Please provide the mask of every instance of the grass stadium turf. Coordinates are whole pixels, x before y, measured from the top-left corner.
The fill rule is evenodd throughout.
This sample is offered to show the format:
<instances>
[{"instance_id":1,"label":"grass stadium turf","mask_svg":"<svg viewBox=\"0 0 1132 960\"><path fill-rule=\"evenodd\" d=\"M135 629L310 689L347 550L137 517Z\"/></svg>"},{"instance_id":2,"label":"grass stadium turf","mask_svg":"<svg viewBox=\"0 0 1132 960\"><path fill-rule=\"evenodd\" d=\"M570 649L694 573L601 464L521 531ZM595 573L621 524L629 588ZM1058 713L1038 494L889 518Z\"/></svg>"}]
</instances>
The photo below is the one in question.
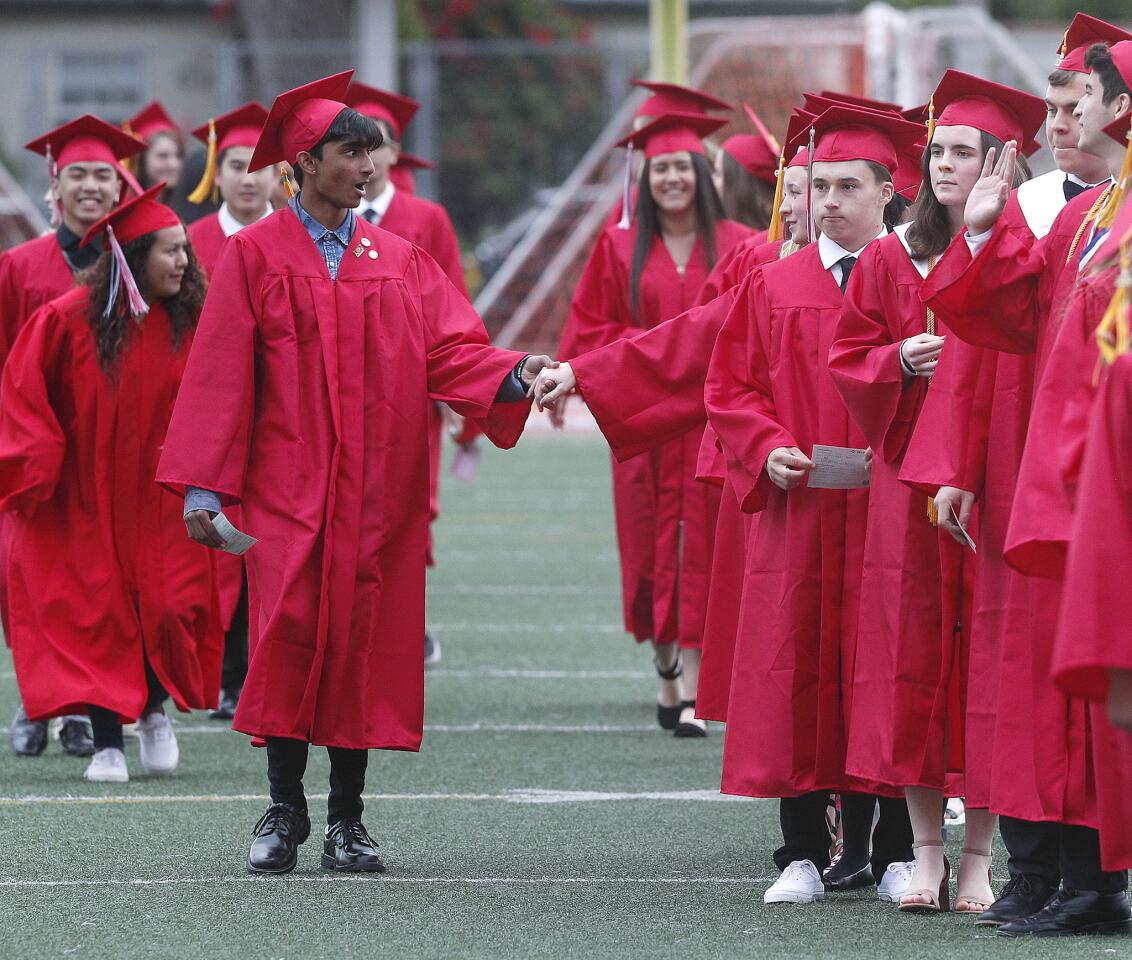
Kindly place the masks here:
<instances>
[{"instance_id":1,"label":"grass stadium turf","mask_svg":"<svg viewBox=\"0 0 1132 960\"><path fill-rule=\"evenodd\" d=\"M814 907L764 906L760 897L775 875L771 854L778 841L776 805L718 797L722 728L714 726L708 741L677 740L654 727L654 685L647 650L636 648L620 631L617 567L605 446L597 436L532 437L509 454L487 450L477 486L446 481L437 539L440 565L430 578L430 625L443 644L443 662L427 675L428 725L422 754L371 754L366 823L382 847L390 871L382 877L336 877L320 871L317 834L301 848L299 868L288 878L247 877L243 865L251 828L265 807L264 754L205 715L177 718L183 760L176 777L145 779L133 739L126 744L133 780L127 785L90 785L80 778L86 761L65 757L55 741L40 759L19 759L0 743L0 958L170 958L258 960L355 957L432 958L801 958L1132 957L1132 941L1107 938L1019 943L976 931L968 917L905 917L867 892L832 897ZM324 817L327 764L322 750L313 751L307 780L313 819ZM5 724L15 710L17 687L7 653L0 655L0 714ZM962 830L947 841L957 857ZM1006 874L1000 847L994 874Z\"/></svg>"}]
</instances>

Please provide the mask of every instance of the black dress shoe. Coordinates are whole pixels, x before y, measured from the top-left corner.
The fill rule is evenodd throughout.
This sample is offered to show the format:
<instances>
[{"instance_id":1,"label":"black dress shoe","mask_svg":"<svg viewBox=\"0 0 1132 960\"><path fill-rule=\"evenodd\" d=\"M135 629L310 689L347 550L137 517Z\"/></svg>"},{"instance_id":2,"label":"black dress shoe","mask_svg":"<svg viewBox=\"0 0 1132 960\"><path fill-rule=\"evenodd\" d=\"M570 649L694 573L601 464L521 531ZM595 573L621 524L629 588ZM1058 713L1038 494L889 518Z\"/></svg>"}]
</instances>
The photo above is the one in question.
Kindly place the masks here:
<instances>
[{"instance_id":1,"label":"black dress shoe","mask_svg":"<svg viewBox=\"0 0 1132 960\"><path fill-rule=\"evenodd\" d=\"M72 715L63 718L60 730L60 740L63 751L68 755L76 757L89 757L94 755L95 747L91 723L88 717Z\"/></svg>"},{"instance_id":2,"label":"black dress shoe","mask_svg":"<svg viewBox=\"0 0 1132 960\"><path fill-rule=\"evenodd\" d=\"M239 690L231 691L224 689L221 693L218 705L216 709L209 712L209 719L228 720L233 719L237 708L240 694Z\"/></svg>"},{"instance_id":3,"label":"black dress shoe","mask_svg":"<svg viewBox=\"0 0 1132 960\"><path fill-rule=\"evenodd\" d=\"M975 926L998 926L1030 916L1038 912L1058 890L1042 877L1034 875L1016 875L1011 877L995 902L976 919Z\"/></svg>"},{"instance_id":4,"label":"black dress shoe","mask_svg":"<svg viewBox=\"0 0 1132 960\"><path fill-rule=\"evenodd\" d=\"M10 741L12 749L17 755L32 757L42 754L47 744L48 734L48 727L46 722L30 721L21 703L10 728Z\"/></svg>"},{"instance_id":5,"label":"black dress shoe","mask_svg":"<svg viewBox=\"0 0 1132 960\"><path fill-rule=\"evenodd\" d=\"M862 868L850 873L842 873L836 869L841 865L840 863L826 871L823 877L823 882L828 889L839 891L845 891L872 886L876 883L870 864L866 863Z\"/></svg>"},{"instance_id":6,"label":"black dress shoe","mask_svg":"<svg viewBox=\"0 0 1132 960\"><path fill-rule=\"evenodd\" d=\"M275 803L270 806L253 830L254 835L247 861L248 873L265 874L282 874L292 871L296 865L298 846L305 842L310 832L310 820L305 808L285 803Z\"/></svg>"},{"instance_id":7,"label":"black dress shoe","mask_svg":"<svg viewBox=\"0 0 1132 960\"><path fill-rule=\"evenodd\" d=\"M1062 888L1042 909L1033 915L999 926L998 935L1006 937L1046 937L1093 934L1129 934L1132 930L1132 909L1126 892L1104 893L1093 891L1078 891Z\"/></svg>"},{"instance_id":8,"label":"black dress shoe","mask_svg":"<svg viewBox=\"0 0 1132 960\"><path fill-rule=\"evenodd\" d=\"M438 641L426 631L424 638L424 663L425 667L433 666L441 661L442 655L441 647Z\"/></svg>"},{"instance_id":9,"label":"black dress shoe","mask_svg":"<svg viewBox=\"0 0 1132 960\"><path fill-rule=\"evenodd\" d=\"M385 871L385 866L375 843L369 835L359 817L348 817L327 828L321 864L324 869L345 872L371 872L380 873Z\"/></svg>"}]
</instances>

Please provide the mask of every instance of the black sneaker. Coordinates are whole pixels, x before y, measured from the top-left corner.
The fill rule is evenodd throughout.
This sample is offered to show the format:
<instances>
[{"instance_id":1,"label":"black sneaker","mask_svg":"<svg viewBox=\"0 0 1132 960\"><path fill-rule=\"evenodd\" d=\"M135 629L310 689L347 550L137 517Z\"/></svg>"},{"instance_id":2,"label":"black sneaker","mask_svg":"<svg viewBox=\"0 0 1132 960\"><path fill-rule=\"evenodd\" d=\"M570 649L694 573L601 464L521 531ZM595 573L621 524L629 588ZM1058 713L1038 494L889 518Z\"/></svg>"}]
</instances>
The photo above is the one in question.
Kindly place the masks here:
<instances>
[{"instance_id":1,"label":"black sneaker","mask_svg":"<svg viewBox=\"0 0 1132 960\"><path fill-rule=\"evenodd\" d=\"M46 722L29 720L22 704L21 704L12 722L10 730L10 743L13 750L19 756L33 757L41 755L46 747L48 738L48 726Z\"/></svg>"},{"instance_id":2,"label":"black sneaker","mask_svg":"<svg viewBox=\"0 0 1132 960\"><path fill-rule=\"evenodd\" d=\"M247 869L249 873L262 874L284 874L293 870L297 862L297 848L308 838L310 831L310 820L305 808L285 803L271 804L253 829L254 838L247 859Z\"/></svg>"},{"instance_id":3,"label":"black sneaker","mask_svg":"<svg viewBox=\"0 0 1132 960\"><path fill-rule=\"evenodd\" d=\"M232 720L237 708L240 694L240 690L230 691L225 689L221 691L218 707L216 709L209 712L209 718L217 720Z\"/></svg>"},{"instance_id":4,"label":"black sneaker","mask_svg":"<svg viewBox=\"0 0 1132 960\"><path fill-rule=\"evenodd\" d=\"M69 756L80 757L89 757L94 755L95 749L92 727L89 717L76 715L63 717L60 732L60 740L63 751Z\"/></svg>"},{"instance_id":5,"label":"black sneaker","mask_svg":"<svg viewBox=\"0 0 1132 960\"><path fill-rule=\"evenodd\" d=\"M1057 888L1041 877L1034 875L1016 875L1011 877L994 904L976 918L976 926L998 926L1030 916L1040 911L1056 892Z\"/></svg>"},{"instance_id":6,"label":"black sneaker","mask_svg":"<svg viewBox=\"0 0 1132 960\"><path fill-rule=\"evenodd\" d=\"M441 661L441 648L439 642L426 631L424 639L424 664L426 667L435 665Z\"/></svg>"},{"instance_id":7,"label":"black sneaker","mask_svg":"<svg viewBox=\"0 0 1132 960\"><path fill-rule=\"evenodd\" d=\"M1118 934L1126 936L1132 931L1132 912L1126 890L1115 893L1102 893L1094 891L1079 891L1062 888L1035 914L1004 924L998 928L998 935L1005 937L1053 937L1057 936Z\"/></svg>"},{"instance_id":8,"label":"black sneaker","mask_svg":"<svg viewBox=\"0 0 1132 960\"><path fill-rule=\"evenodd\" d=\"M385 871L385 866L375 843L369 835L360 819L355 817L349 817L327 827L321 864L324 869L345 872L369 872L380 873Z\"/></svg>"}]
</instances>

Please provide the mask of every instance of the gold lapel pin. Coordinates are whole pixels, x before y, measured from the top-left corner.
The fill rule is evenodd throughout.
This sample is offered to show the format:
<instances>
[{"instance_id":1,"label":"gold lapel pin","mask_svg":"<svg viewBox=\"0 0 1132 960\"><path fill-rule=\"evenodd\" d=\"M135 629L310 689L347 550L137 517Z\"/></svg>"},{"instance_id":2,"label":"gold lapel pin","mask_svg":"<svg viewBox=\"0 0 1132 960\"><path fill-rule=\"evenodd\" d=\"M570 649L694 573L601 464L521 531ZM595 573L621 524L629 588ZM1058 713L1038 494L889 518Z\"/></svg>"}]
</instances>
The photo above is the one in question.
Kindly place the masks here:
<instances>
[{"instance_id":1,"label":"gold lapel pin","mask_svg":"<svg viewBox=\"0 0 1132 960\"><path fill-rule=\"evenodd\" d=\"M363 247L359 245L359 246L354 249L353 253L356 258L360 258L364 251Z\"/></svg>"}]
</instances>

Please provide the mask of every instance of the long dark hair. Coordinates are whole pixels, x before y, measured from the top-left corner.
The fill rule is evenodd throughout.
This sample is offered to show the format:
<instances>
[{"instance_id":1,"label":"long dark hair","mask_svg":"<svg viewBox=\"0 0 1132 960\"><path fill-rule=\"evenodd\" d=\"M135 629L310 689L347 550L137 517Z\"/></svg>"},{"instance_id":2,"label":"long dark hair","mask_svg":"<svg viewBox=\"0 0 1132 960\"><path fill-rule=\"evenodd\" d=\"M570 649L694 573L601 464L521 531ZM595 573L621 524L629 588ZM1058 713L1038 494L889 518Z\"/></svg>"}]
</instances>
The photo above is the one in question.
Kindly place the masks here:
<instances>
[{"instance_id":1,"label":"long dark hair","mask_svg":"<svg viewBox=\"0 0 1132 960\"><path fill-rule=\"evenodd\" d=\"M775 186L756 177L727 151L723 149L723 186L721 201L726 218L744 224L757 230L766 230L769 226L773 210Z\"/></svg>"},{"instance_id":2,"label":"long dark hair","mask_svg":"<svg viewBox=\"0 0 1132 960\"><path fill-rule=\"evenodd\" d=\"M923 185L912 211L912 224L907 231L906 238L912 257L919 260L941 256L953 240L947 208L940 203L931 187L930 171L931 149L930 143L922 160ZM986 157L990 149L995 149L996 156L1000 156L1005 143L985 132L980 130L982 158ZM1030 179L1031 171L1024 157L1018 154L1013 188Z\"/></svg>"},{"instance_id":3,"label":"long dark hair","mask_svg":"<svg viewBox=\"0 0 1132 960\"><path fill-rule=\"evenodd\" d=\"M107 250L82 277L82 283L89 287L87 319L91 329L100 365L107 376L113 377L119 357L128 345L136 324L121 297L108 317L103 317L103 313L110 294L112 254ZM163 304L169 313L174 350L179 349L187 332L195 328L204 300L207 282L192 249L187 246L188 261L179 293L174 297L164 299ZM148 258L158 236L154 231L122 245L122 250L131 271L136 279L144 277Z\"/></svg>"},{"instance_id":4,"label":"long dark hair","mask_svg":"<svg viewBox=\"0 0 1132 960\"><path fill-rule=\"evenodd\" d=\"M655 237L661 235L659 212L652 196L649 184L651 161L646 160L640 177L636 213L638 228L629 281L631 306L634 313L639 305L640 279ZM716 222L723 217L722 205L713 183L709 166L704 156L692 152L691 157L696 183L694 204L697 241L702 240L705 257L709 271L717 261Z\"/></svg>"}]
</instances>

